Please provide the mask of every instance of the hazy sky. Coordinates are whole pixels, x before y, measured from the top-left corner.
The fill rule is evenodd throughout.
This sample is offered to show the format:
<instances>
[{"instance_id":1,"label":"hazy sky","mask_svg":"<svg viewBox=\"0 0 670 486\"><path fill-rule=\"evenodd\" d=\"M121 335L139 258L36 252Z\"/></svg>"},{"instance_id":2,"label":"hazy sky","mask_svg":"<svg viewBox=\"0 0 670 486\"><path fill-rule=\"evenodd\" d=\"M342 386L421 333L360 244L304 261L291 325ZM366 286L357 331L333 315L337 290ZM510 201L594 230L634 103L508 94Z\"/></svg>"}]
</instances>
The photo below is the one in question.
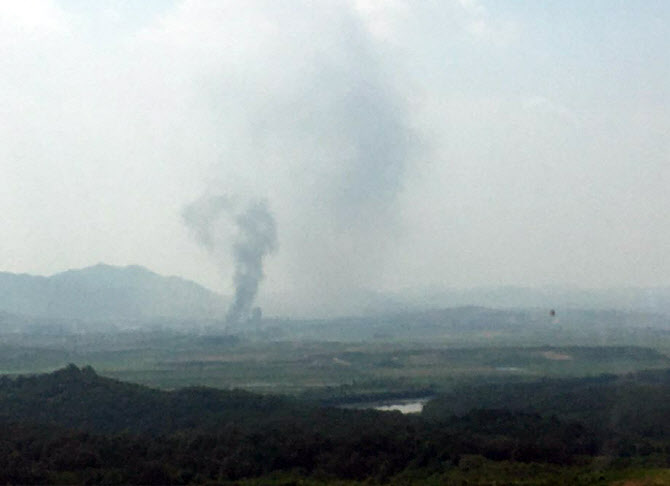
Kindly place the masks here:
<instances>
[{"instance_id":1,"label":"hazy sky","mask_svg":"<svg viewBox=\"0 0 670 486\"><path fill-rule=\"evenodd\" d=\"M286 309L344 299L357 288L398 289L427 285L450 287L511 284L522 285L568 284L591 287L670 285L670 1L587 1L370 0L328 1L158 1L20 0L0 2L0 270L44 274L105 262L118 265L142 264L160 273L180 275L229 294L233 265L215 261L191 236L180 217L185 206L204 196L222 196L241 201L264 200L277 220L278 250L267 259L260 300L282 295Z\"/></svg>"}]
</instances>

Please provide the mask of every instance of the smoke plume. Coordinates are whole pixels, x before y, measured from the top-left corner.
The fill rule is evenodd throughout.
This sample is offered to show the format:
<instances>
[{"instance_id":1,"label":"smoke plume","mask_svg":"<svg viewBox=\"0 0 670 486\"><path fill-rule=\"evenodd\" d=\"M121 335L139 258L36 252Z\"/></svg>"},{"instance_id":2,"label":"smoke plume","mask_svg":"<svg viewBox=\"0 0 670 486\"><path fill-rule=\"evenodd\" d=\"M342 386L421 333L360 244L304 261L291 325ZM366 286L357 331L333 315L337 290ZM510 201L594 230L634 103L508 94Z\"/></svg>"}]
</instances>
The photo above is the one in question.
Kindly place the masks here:
<instances>
[{"instance_id":1,"label":"smoke plume","mask_svg":"<svg viewBox=\"0 0 670 486\"><path fill-rule=\"evenodd\" d=\"M218 261L221 257L221 252L231 249L234 262L234 270L233 281L235 289L233 300L227 312L226 321L230 324L237 324L251 320L253 315L260 314L259 310L252 308L260 283L264 276L263 263L264 257L277 249L277 236L275 220L265 201L255 200L248 203L241 212L229 197L223 196L202 197L186 207L182 213L183 220L192 231L197 241ZM231 230L235 232L231 240Z\"/></svg>"},{"instance_id":2,"label":"smoke plume","mask_svg":"<svg viewBox=\"0 0 670 486\"><path fill-rule=\"evenodd\" d=\"M225 56L226 48L211 59L213 76L198 107L216 122L217 150L212 186L220 194L263 194L271 198L282 233L281 267L287 284L264 296L266 305L281 309L290 300L311 313L336 311L349 302L363 300L358 289L377 285L387 271L389 259L402 229L402 195L412 159L419 148L412 130L408 102L400 83L380 54L380 45L357 13L333 4L301 4L299 8L288 8L271 2L237 13L239 21L257 25L259 17L276 26L300 24L300 28L243 33L238 40L241 51L252 57L247 62L264 68L252 71ZM252 269L244 269L236 254L235 285L237 294L229 317L234 321L246 301L246 272L254 282ZM212 243L211 227L197 230L196 237L206 246ZM195 216L206 218L211 208L231 201L215 201L203 205L202 213Z\"/></svg>"}]
</instances>

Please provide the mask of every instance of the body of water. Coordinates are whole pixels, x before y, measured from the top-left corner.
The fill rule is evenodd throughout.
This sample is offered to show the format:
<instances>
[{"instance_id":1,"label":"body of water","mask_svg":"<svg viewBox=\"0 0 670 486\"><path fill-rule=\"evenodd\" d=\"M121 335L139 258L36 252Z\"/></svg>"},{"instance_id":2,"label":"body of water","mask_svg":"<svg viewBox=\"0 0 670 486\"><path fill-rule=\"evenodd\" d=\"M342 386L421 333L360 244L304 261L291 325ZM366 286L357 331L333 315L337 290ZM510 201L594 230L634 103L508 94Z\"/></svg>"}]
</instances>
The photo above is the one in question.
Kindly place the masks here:
<instances>
[{"instance_id":1,"label":"body of water","mask_svg":"<svg viewBox=\"0 0 670 486\"><path fill-rule=\"evenodd\" d=\"M414 398L410 399L394 400L374 402L356 403L346 404L341 407L345 408L366 409L373 409L383 411L399 411L404 414L416 413L420 413L425 405L431 398Z\"/></svg>"}]
</instances>

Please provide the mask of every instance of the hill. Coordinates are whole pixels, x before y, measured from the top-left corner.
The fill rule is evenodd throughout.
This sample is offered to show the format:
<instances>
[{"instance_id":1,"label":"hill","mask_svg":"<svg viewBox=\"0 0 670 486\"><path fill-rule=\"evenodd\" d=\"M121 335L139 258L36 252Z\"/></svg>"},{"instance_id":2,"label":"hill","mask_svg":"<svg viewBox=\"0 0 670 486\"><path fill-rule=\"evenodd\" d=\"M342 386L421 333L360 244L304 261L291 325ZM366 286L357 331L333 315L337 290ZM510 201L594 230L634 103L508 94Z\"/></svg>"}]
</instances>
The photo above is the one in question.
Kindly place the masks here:
<instances>
[{"instance_id":1,"label":"hill","mask_svg":"<svg viewBox=\"0 0 670 486\"><path fill-rule=\"evenodd\" d=\"M241 423L248 421L257 421L266 416L282 412L297 413L299 409L290 400L279 397L257 395L239 390L230 391L196 387L186 388L171 392L158 390L99 376L91 367L78 368L74 364L49 374L22 376L12 379L5 377L0 378L0 423L30 423L59 426L100 433L115 433L126 431L137 433L167 433L182 429L205 428L230 422Z\"/></svg>"},{"instance_id":2,"label":"hill","mask_svg":"<svg viewBox=\"0 0 670 486\"><path fill-rule=\"evenodd\" d=\"M272 293L272 288L265 292L263 306L270 314L309 318L339 318L351 316L373 316L383 314L419 311L434 308L479 306L494 309L511 309L612 310L670 315L670 287L641 287L583 288L564 286L537 286L533 287L511 286L451 288L416 286L393 291L352 287L329 297L328 301L307 299L295 305L295 299L290 296Z\"/></svg>"},{"instance_id":3,"label":"hill","mask_svg":"<svg viewBox=\"0 0 670 486\"><path fill-rule=\"evenodd\" d=\"M666 419L670 413L670 369L639 372L621 375L601 375L596 377L548 379L533 382L474 384L464 385L444 394L427 404L423 412L425 418L442 419L458 414L466 414L475 409L493 409L524 413L538 413L586 423L604 437L609 436L651 440L666 439L670 434L670 422Z\"/></svg>"},{"instance_id":4,"label":"hill","mask_svg":"<svg viewBox=\"0 0 670 486\"><path fill-rule=\"evenodd\" d=\"M379 303L388 308L410 308L421 309L439 307L481 306L498 309L529 308L575 310L583 309L628 311L661 314L670 314L670 288L666 287L627 288L621 287L594 289L554 286L523 287L517 286L502 286L498 287L478 287L466 289L412 288L399 293L378 294Z\"/></svg>"},{"instance_id":5,"label":"hill","mask_svg":"<svg viewBox=\"0 0 670 486\"><path fill-rule=\"evenodd\" d=\"M316 320L267 320L268 324L274 326L278 333L295 338L335 341L396 340L429 341L448 339L451 343L494 342L498 344L534 344L557 343L584 344L589 343L608 344L641 343L640 336L646 335L653 336L670 331L670 319L669 315L633 311L560 309L552 316L549 309L514 309L468 306L397 312L390 312L378 315Z\"/></svg>"},{"instance_id":6,"label":"hill","mask_svg":"<svg viewBox=\"0 0 670 486\"><path fill-rule=\"evenodd\" d=\"M92 320L178 318L210 318L224 315L226 306L225 298L191 281L177 277L164 277L140 266L117 267L103 264L99 264L88 268L67 271L47 277L0 272L0 312L36 318Z\"/></svg>"},{"instance_id":7,"label":"hill","mask_svg":"<svg viewBox=\"0 0 670 486\"><path fill-rule=\"evenodd\" d=\"M635 472L633 460L647 468L667 467L669 371L662 370L618 377L608 376L567 381L538 382L521 390L512 382L503 404L495 395L502 390L482 388L478 394L496 408L483 408L481 402L468 404L455 416L444 395L425 415L412 417L396 413L328 408L290 398L204 388L161 391L100 377L91 368L70 366L50 374L0 379L0 483L12 484L353 484L357 481L378 484L514 484L621 484L603 480ZM518 410L513 402L517 391L523 391L533 410ZM549 401L559 390L566 406ZM602 422L604 416L621 420Z\"/></svg>"}]
</instances>

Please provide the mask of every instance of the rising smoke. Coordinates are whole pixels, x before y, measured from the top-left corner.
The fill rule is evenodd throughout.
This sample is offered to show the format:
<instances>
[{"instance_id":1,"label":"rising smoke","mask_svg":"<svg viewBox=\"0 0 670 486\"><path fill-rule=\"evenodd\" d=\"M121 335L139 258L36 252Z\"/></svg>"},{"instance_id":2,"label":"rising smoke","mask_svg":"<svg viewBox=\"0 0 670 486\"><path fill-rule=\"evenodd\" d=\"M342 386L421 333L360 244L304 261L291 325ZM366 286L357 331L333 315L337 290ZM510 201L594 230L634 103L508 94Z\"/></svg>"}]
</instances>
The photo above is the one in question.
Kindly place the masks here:
<instances>
[{"instance_id":1,"label":"rising smoke","mask_svg":"<svg viewBox=\"0 0 670 486\"><path fill-rule=\"evenodd\" d=\"M222 57L213 71L220 74L208 91L202 107L216 120L219 151L214 191L232 194L265 194L272 200L282 232L282 267L290 284L279 290L291 295L267 294L267 305L282 309L283 303L292 301L312 313L328 312L362 299L359 289L379 285L402 222L401 199L409 164L417 149L405 98L399 90L400 86L379 54L380 46L363 22L350 8L324 2L286 8L280 3L259 4L249 10L237 13L240 22L257 25L256 13L276 26L300 24L296 29L282 29L244 34L236 41L260 69L251 70ZM195 234L205 246L211 241L211 228Z\"/></svg>"},{"instance_id":2,"label":"rising smoke","mask_svg":"<svg viewBox=\"0 0 670 486\"><path fill-rule=\"evenodd\" d=\"M231 250L234 261L234 272L233 281L235 289L233 300L226 315L226 322L232 325L247 322L260 314L260 310L252 308L263 276L263 263L264 257L277 249L277 236L275 220L264 200L252 200L241 211L231 199L225 196L211 196L202 198L187 206L181 214L185 223L192 231L197 241L218 261L222 256L221 252ZM230 229L235 232L231 240Z\"/></svg>"}]
</instances>

